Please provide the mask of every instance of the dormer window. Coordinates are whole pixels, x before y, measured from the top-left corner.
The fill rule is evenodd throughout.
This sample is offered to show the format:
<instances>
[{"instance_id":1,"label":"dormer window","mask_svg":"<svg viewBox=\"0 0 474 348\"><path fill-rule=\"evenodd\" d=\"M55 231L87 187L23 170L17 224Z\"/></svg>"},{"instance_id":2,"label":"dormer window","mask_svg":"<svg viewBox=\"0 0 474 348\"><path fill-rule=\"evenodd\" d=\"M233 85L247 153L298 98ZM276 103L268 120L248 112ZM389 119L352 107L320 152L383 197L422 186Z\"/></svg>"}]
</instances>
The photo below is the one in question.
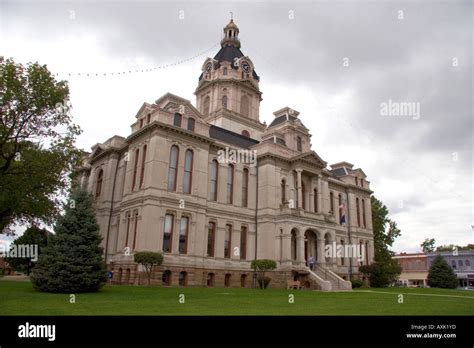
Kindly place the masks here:
<instances>
[{"instance_id":1,"label":"dormer window","mask_svg":"<svg viewBox=\"0 0 474 348\"><path fill-rule=\"evenodd\" d=\"M224 67L223 70L223 75L227 75L227 67Z\"/></svg>"},{"instance_id":2,"label":"dormer window","mask_svg":"<svg viewBox=\"0 0 474 348\"><path fill-rule=\"evenodd\" d=\"M149 124L151 120L151 113L148 113L147 116L147 124Z\"/></svg>"},{"instance_id":3,"label":"dormer window","mask_svg":"<svg viewBox=\"0 0 474 348\"><path fill-rule=\"evenodd\" d=\"M174 116L174 120L173 125L177 127L181 127L182 115L178 113L175 113Z\"/></svg>"},{"instance_id":4,"label":"dormer window","mask_svg":"<svg viewBox=\"0 0 474 348\"><path fill-rule=\"evenodd\" d=\"M139 127L142 128L143 126L143 118L141 118L139 122Z\"/></svg>"}]
</instances>

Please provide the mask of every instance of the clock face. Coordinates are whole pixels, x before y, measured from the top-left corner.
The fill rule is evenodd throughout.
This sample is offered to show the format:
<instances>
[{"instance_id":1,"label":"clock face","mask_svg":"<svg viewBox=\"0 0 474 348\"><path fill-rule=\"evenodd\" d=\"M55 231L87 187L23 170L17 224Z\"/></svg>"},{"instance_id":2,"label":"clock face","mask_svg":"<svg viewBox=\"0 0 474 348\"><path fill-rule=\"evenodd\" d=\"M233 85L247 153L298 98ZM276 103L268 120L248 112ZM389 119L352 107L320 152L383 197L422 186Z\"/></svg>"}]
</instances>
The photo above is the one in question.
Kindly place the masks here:
<instances>
[{"instance_id":1,"label":"clock face","mask_svg":"<svg viewBox=\"0 0 474 348\"><path fill-rule=\"evenodd\" d=\"M250 72L250 65L246 62L245 61L242 65L242 69L247 73Z\"/></svg>"},{"instance_id":2,"label":"clock face","mask_svg":"<svg viewBox=\"0 0 474 348\"><path fill-rule=\"evenodd\" d=\"M205 69L208 73L209 72L212 70L212 63L210 62L206 65Z\"/></svg>"}]
</instances>

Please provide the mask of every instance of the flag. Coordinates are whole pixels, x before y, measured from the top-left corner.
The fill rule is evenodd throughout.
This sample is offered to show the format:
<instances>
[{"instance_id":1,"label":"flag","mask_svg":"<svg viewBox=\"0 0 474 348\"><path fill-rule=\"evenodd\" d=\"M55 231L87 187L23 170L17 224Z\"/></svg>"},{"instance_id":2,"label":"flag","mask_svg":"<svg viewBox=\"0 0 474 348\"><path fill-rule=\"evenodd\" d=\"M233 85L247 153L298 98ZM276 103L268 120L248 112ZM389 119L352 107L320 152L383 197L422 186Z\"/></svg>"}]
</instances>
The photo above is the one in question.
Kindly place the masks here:
<instances>
[{"instance_id":1,"label":"flag","mask_svg":"<svg viewBox=\"0 0 474 348\"><path fill-rule=\"evenodd\" d=\"M346 222L345 209L344 204L342 204L339 206L340 216L340 224L345 224Z\"/></svg>"}]
</instances>

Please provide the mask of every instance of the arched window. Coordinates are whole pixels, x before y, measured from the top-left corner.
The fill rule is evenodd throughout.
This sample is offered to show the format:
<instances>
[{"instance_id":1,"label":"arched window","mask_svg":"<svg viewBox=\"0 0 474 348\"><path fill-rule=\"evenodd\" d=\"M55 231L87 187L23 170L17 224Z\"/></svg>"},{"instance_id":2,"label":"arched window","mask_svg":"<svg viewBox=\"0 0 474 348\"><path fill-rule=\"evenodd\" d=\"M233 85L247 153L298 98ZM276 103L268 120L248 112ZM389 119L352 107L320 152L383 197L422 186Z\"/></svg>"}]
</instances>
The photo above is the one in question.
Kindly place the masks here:
<instances>
[{"instance_id":1,"label":"arched window","mask_svg":"<svg viewBox=\"0 0 474 348\"><path fill-rule=\"evenodd\" d=\"M358 178L357 177L353 178L355 179L355 184L357 187L358 183Z\"/></svg>"},{"instance_id":2,"label":"arched window","mask_svg":"<svg viewBox=\"0 0 474 348\"><path fill-rule=\"evenodd\" d=\"M365 244L365 264L368 265L369 265L369 241L366 241Z\"/></svg>"},{"instance_id":3,"label":"arched window","mask_svg":"<svg viewBox=\"0 0 474 348\"><path fill-rule=\"evenodd\" d=\"M362 178L360 180L360 186L363 187L364 187L364 182Z\"/></svg>"},{"instance_id":4,"label":"arched window","mask_svg":"<svg viewBox=\"0 0 474 348\"><path fill-rule=\"evenodd\" d=\"M241 227L240 246L240 259L245 260L246 258L247 240L247 227L243 226Z\"/></svg>"},{"instance_id":5,"label":"arched window","mask_svg":"<svg viewBox=\"0 0 474 348\"><path fill-rule=\"evenodd\" d=\"M203 114L204 116L208 116L209 115L210 107L210 98L211 97L207 96L204 98L203 107Z\"/></svg>"},{"instance_id":6,"label":"arched window","mask_svg":"<svg viewBox=\"0 0 474 348\"><path fill-rule=\"evenodd\" d=\"M241 98L240 113L245 116L248 116L249 114L249 100L248 96L244 95Z\"/></svg>"},{"instance_id":7,"label":"arched window","mask_svg":"<svg viewBox=\"0 0 474 348\"><path fill-rule=\"evenodd\" d=\"M99 197L101 193L102 186L103 180L103 171L104 170L100 169L97 176L96 191L96 197Z\"/></svg>"},{"instance_id":8,"label":"arched window","mask_svg":"<svg viewBox=\"0 0 474 348\"><path fill-rule=\"evenodd\" d=\"M227 172L227 194L226 201L228 204L232 204L233 202L233 186L234 170L234 166L231 164L229 164Z\"/></svg>"},{"instance_id":9,"label":"arched window","mask_svg":"<svg viewBox=\"0 0 474 348\"><path fill-rule=\"evenodd\" d=\"M224 283L225 287L230 287L231 278L231 274L227 273L225 276L225 280Z\"/></svg>"},{"instance_id":10,"label":"arched window","mask_svg":"<svg viewBox=\"0 0 474 348\"><path fill-rule=\"evenodd\" d=\"M209 199L212 201L216 201L217 199L218 185L218 164L217 160L213 160L211 163L210 172L210 182Z\"/></svg>"},{"instance_id":11,"label":"arched window","mask_svg":"<svg viewBox=\"0 0 474 348\"><path fill-rule=\"evenodd\" d=\"M297 151L302 152L302 141L301 137L298 136L297 139Z\"/></svg>"},{"instance_id":12,"label":"arched window","mask_svg":"<svg viewBox=\"0 0 474 348\"><path fill-rule=\"evenodd\" d=\"M465 266L469 268L470 266L470 262L467 258L465 261Z\"/></svg>"},{"instance_id":13,"label":"arched window","mask_svg":"<svg viewBox=\"0 0 474 348\"><path fill-rule=\"evenodd\" d=\"M215 226L216 226L214 222L209 222L208 232L207 249L207 256L212 257L214 257L215 241Z\"/></svg>"},{"instance_id":14,"label":"arched window","mask_svg":"<svg viewBox=\"0 0 474 348\"><path fill-rule=\"evenodd\" d=\"M181 127L182 117L182 115L178 113L176 113L175 112L174 117L173 125L177 127Z\"/></svg>"},{"instance_id":15,"label":"arched window","mask_svg":"<svg viewBox=\"0 0 474 348\"><path fill-rule=\"evenodd\" d=\"M140 130L143 126L144 119L142 118L140 118L139 124L140 126Z\"/></svg>"},{"instance_id":16,"label":"arched window","mask_svg":"<svg viewBox=\"0 0 474 348\"><path fill-rule=\"evenodd\" d=\"M170 214L166 214L165 216L163 234L163 252L171 252L172 246L173 224L174 226L174 215Z\"/></svg>"},{"instance_id":17,"label":"arched window","mask_svg":"<svg viewBox=\"0 0 474 348\"><path fill-rule=\"evenodd\" d=\"M179 149L176 145L173 145L170 150L169 170L168 175L168 190L172 191L176 191L177 169L178 165Z\"/></svg>"},{"instance_id":18,"label":"arched window","mask_svg":"<svg viewBox=\"0 0 474 348\"><path fill-rule=\"evenodd\" d=\"M187 286L187 272L183 271L179 273L179 286Z\"/></svg>"},{"instance_id":19,"label":"arched window","mask_svg":"<svg viewBox=\"0 0 474 348\"><path fill-rule=\"evenodd\" d=\"M227 67L224 67L223 70L223 75L227 75Z\"/></svg>"},{"instance_id":20,"label":"arched window","mask_svg":"<svg viewBox=\"0 0 474 348\"><path fill-rule=\"evenodd\" d=\"M135 154L135 158L133 170L132 190L132 192L135 188L137 176L138 165L139 161L139 149L136 149Z\"/></svg>"},{"instance_id":21,"label":"arched window","mask_svg":"<svg viewBox=\"0 0 474 348\"><path fill-rule=\"evenodd\" d=\"M192 131L196 130L195 129L195 119L193 118L188 118L187 123L187 130Z\"/></svg>"},{"instance_id":22,"label":"arched window","mask_svg":"<svg viewBox=\"0 0 474 348\"><path fill-rule=\"evenodd\" d=\"M140 183L140 187L142 187L144 182L145 165L147 149L147 145L144 145L143 149L142 160L141 168Z\"/></svg>"},{"instance_id":23,"label":"arched window","mask_svg":"<svg viewBox=\"0 0 474 348\"><path fill-rule=\"evenodd\" d=\"M179 253L182 254L186 254L187 252L188 228L189 230L189 218L185 216L182 216L181 219L180 223L179 242Z\"/></svg>"},{"instance_id":24,"label":"arched window","mask_svg":"<svg viewBox=\"0 0 474 348\"><path fill-rule=\"evenodd\" d=\"M357 221L358 227L361 227L360 213L359 198L356 198L356 207Z\"/></svg>"},{"instance_id":25,"label":"arched window","mask_svg":"<svg viewBox=\"0 0 474 348\"><path fill-rule=\"evenodd\" d=\"M458 260L458 265L459 267L463 267L463 261L462 260Z\"/></svg>"},{"instance_id":26,"label":"arched window","mask_svg":"<svg viewBox=\"0 0 474 348\"><path fill-rule=\"evenodd\" d=\"M243 130L241 133L241 135L248 137L250 137L250 133L246 130Z\"/></svg>"},{"instance_id":27,"label":"arched window","mask_svg":"<svg viewBox=\"0 0 474 348\"><path fill-rule=\"evenodd\" d=\"M301 183L302 199L302 207L304 211L306 208L306 191L304 182Z\"/></svg>"},{"instance_id":28,"label":"arched window","mask_svg":"<svg viewBox=\"0 0 474 348\"><path fill-rule=\"evenodd\" d=\"M151 113L148 113L147 116L147 124L149 124L151 120Z\"/></svg>"},{"instance_id":29,"label":"arched window","mask_svg":"<svg viewBox=\"0 0 474 348\"><path fill-rule=\"evenodd\" d=\"M224 95L222 98L222 104L223 108L227 109L228 100L227 95Z\"/></svg>"},{"instance_id":30,"label":"arched window","mask_svg":"<svg viewBox=\"0 0 474 348\"><path fill-rule=\"evenodd\" d=\"M231 247L232 229L232 225L227 224L225 229L224 248L224 258L230 258L231 254Z\"/></svg>"},{"instance_id":31,"label":"arched window","mask_svg":"<svg viewBox=\"0 0 474 348\"><path fill-rule=\"evenodd\" d=\"M451 263L453 269L456 269L456 261L454 260L452 260Z\"/></svg>"},{"instance_id":32,"label":"arched window","mask_svg":"<svg viewBox=\"0 0 474 348\"><path fill-rule=\"evenodd\" d=\"M191 150L186 150L185 155L184 175L183 178L183 192L188 194L191 193L192 181L193 156L193 151Z\"/></svg>"},{"instance_id":33,"label":"arched window","mask_svg":"<svg viewBox=\"0 0 474 348\"><path fill-rule=\"evenodd\" d=\"M319 210L318 203L318 191L319 190L315 189L313 191L313 197L314 211L316 214Z\"/></svg>"},{"instance_id":34,"label":"arched window","mask_svg":"<svg viewBox=\"0 0 474 348\"><path fill-rule=\"evenodd\" d=\"M132 250L135 250L137 236L138 222L138 210L135 210L134 213L134 228L133 237Z\"/></svg>"},{"instance_id":35,"label":"arched window","mask_svg":"<svg viewBox=\"0 0 474 348\"><path fill-rule=\"evenodd\" d=\"M286 181L283 179L282 178L281 185L281 204L285 204L286 200Z\"/></svg>"},{"instance_id":36,"label":"arched window","mask_svg":"<svg viewBox=\"0 0 474 348\"><path fill-rule=\"evenodd\" d=\"M332 190L330 193L330 213L333 214L334 214L334 199L333 195L334 197Z\"/></svg>"},{"instance_id":37,"label":"arched window","mask_svg":"<svg viewBox=\"0 0 474 348\"><path fill-rule=\"evenodd\" d=\"M367 228L366 219L365 202L364 198L363 200L362 198L362 213L363 227L366 228Z\"/></svg>"},{"instance_id":38,"label":"arched window","mask_svg":"<svg viewBox=\"0 0 474 348\"><path fill-rule=\"evenodd\" d=\"M242 184L242 205L243 207L247 207L248 205L248 186L249 174L249 170L246 168L245 167L243 171Z\"/></svg>"},{"instance_id":39,"label":"arched window","mask_svg":"<svg viewBox=\"0 0 474 348\"><path fill-rule=\"evenodd\" d=\"M162 284L167 286L171 285L171 271L167 270L163 272L162 277Z\"/></svg>"},{"instance_id":40,"label":"arched window","mask_svg":"<svg viewBox=\"0 0 474 348\"><path fill-rule=\"evenodd\" d=\"M215 277L214 273L208 273L207 278L207 286L212 287L214 286L214 281Z\"/></svg>"}]
</instances>

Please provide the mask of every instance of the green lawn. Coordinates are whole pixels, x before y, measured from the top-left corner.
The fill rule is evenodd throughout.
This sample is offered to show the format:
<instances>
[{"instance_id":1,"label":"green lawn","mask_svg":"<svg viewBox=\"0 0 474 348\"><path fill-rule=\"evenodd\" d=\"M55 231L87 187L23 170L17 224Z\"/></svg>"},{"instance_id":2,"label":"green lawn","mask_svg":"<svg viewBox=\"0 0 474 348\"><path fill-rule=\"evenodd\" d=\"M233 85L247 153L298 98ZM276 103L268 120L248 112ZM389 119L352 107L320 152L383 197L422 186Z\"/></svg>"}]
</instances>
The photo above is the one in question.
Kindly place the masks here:
<instances>
[{"instance_id":1,"label":"green lawn","mask_svg":"<svg viewBox=\"0 0 474 348\"><path fill-rule=\"evenodd\" d=\"M136 286L106 286L98 293L76 294L76 304L69 303L69 294L51 294L34 291L30 282L8 281L0 280L0 315L474 315L474 292L458 290L393 288L358 290L350 292L326 292L271 289L263 290L232 288L171 288ZM179 304L179 294L185 294L185 304ZM398 294L404 294L404 304L398 303ZM294 294L294 304L289 304L289 294Z\"/></svg>"}]
</instances>

